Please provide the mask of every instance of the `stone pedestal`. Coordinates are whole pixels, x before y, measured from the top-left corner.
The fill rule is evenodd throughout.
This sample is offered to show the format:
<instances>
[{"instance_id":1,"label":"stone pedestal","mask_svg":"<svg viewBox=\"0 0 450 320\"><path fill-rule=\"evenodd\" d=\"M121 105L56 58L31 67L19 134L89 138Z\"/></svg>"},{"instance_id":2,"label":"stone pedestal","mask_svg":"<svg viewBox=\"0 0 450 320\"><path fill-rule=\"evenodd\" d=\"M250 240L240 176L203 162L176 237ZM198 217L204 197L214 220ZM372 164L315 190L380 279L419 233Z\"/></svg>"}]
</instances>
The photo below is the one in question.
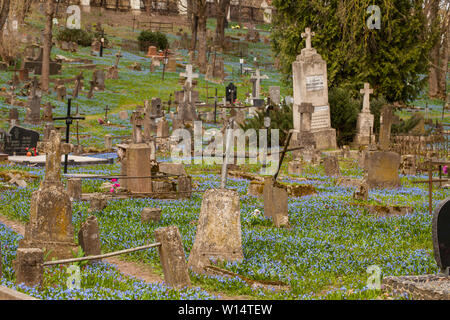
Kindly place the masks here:
<instances>
[{"instance_id":1,"label":"stone pedestal","mask_svg":"<svg viewBox=\"0 0 450 320\"><path fill-rule=\"evenodd\" d=\"M74 242L74 232L72 222L72 210L70 197L65 191L62 184L49 185L43 184L39 190L33 192L31 199L30 217L25 229L25 237L19 241L19 248L45 248L44 256L48 253L47 260L54 258L61 259L73 258L73 254L77 254L77 246Z\"/></svg>"},{"instance_id":2,"label":"stone pedestal","mask_svg":"<svg viewBox=\"0 0 450 320\"><path fill-rule=\"evenodd\" d=\"M263 196L264 200L264 215L273 219L273 221L276 227L285 227L289 226L288 211L288 194L286 188L274 181L273 177L266 177L264 184Z\"/></svg>"},{"instance_id":3,"label":"stone pedestal","mask_svg":"<svg viewBox=\"0 0 450 320\"><path fill-rule=\"evenodd\" d=\"M296 106L300 106L303 103L311 103L314 108L311 120L311 132L313 133L316 144L316 148L320 150L327 149L334 149L337 147L336 140L336 131L331 127L330 108L328 102L328 93L327 70L326 63L314 48L306 48L301 50L301 53L292 64L293 72L294 100L294 113L293 111L294 131L296 132L305 131L302 128L300 113L296 111Z\"/></svg>"},{"instance_id":4,"label":"stone pedestal","mask_svg":"<svg viewBox=\"0 0 450 320\"><path fill-rule=\"evenodd\" d=\"M194 272L201 273L206 272L205 267L210 265L210 260L239 261L243 259L241 232L239 195L236 191L225 189L211 189L204 192L195 241L190 253L188 265Z\"/></svg>"},{"instance_id":5,"label":"stone pedestal","mask_svg":"<svg viewBox=\"0 0 450 320\"><path fill-rule=\"evenodd\" d=\"M42 249L34 248L18 248L16 255L16 258L13 263L15 273L16 277L16 284L18 285L22 283L29 287L35 286L40 287L42 286L43 278L43 271L44 253Z\"/></svg>"},{"instance_id":6,"label":"stone pedestal","mask_svg":"<svg viewBox=\"0 0 450 320\"><path fill-rule=\"evenodd\" d=\"M374 115L367 112L363 112L358 115L357 126L357 133L354 139L353 143L353 147L358 147L364 145L375 144L375 137L373 133L374 119Z\"/></svg>"},{"instance_id":7,"label":"stone pedestal","mask_svg":"<svg viewBox=\"0 0 450 320\"><path fill-rule=\"evenodd\" d=\"M365 157L365 163L367 178L366 180L369 188L396 188L400 187L399 169L400 165L400 155L394 152L382 151L368 151Z\"/></svg>"}]
</instances>

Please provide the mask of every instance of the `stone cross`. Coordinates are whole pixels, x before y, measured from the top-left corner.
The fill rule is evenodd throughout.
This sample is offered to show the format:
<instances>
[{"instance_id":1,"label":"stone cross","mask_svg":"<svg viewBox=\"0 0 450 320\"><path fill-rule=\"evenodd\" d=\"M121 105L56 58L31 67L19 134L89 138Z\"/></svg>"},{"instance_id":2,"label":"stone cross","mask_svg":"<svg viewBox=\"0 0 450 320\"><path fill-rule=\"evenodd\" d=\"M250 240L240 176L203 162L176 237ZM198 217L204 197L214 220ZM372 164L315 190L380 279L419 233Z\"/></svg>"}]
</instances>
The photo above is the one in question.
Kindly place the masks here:
<instances>
[{"instance_id":1,"label":"stone cross","mask_svg":"<svg viewBox=\"0 0 450 320\"><path fill-rule=\"evenodd\" d=\"M119 62L121 57L123 57L123 54L122 56L120 49L116 54L116 61L114 67L117 68L118 68Z\"/></svg>"},{"instance_id":2,"label":"stone cross","mask_svg":"<svg viewBox=\"0 0 450 320\"><path fill-rule=\"evenodd\" d=\"M315 34L313 31L312 33L310 28L306 28L304 33L301 34L302 39L303 38L306 38L306 49L312 49L311 40L312 37L316 35Z\"/></svg>"},{"instance_id":3,"label":"stone cross","mask_svg":"<svg viewBox=\"0 0 450 320\"><path fill-rule=\"evenodd\" d=\"M72 148L71 144L61 142L61 134L53 130L52 130L49 137L48 141L44 142L38 142L38 149L46 154L46 164L45 175L43 183L48 185L61 183L61 155L70 153Z\"/></svg>"},{"instance_id":4,"label":"stone cross","mask_svg":"<svg viewBox=\"0 0 450 320\"><path fill-rule=\"evenodd\" d=\"M193 73L193 67L191 64L187 64L189 65L186 65L186 72L184 73L180 73L180 76L188 78L186 80L187 84L188 82L191 88L192 86L192 81L194 78L198 78L200 76L197 74Z\"/></svg>"},{"instance_id":5,"label":"stone cross","mask_svg":"<svg viewBox=\"0 0 450 320\"><path fill-rule=\"evenodd\" d=\"M364 88L359 91L361 92L359 93L364 94L363 107L362 112L366 113L369 112L370 112L370 94L373 94L373 89L370 89L370 85L369 83L365 83L364 86Z\"/></svg>"},{"instance_id":6,"label":"stone cross","mask_svg":"<svg viewBox=\"0 0 450 320\"><path fill-rule=\"evenodd\" d=\"M270 78L266 75L261 75L259 67L252 76L251 79L251 80L255 81L255 85L253 94L253 98L259 99L260 98L261 84L261 80L265 79L269 79Z\"/></svg>"}]
</instances>

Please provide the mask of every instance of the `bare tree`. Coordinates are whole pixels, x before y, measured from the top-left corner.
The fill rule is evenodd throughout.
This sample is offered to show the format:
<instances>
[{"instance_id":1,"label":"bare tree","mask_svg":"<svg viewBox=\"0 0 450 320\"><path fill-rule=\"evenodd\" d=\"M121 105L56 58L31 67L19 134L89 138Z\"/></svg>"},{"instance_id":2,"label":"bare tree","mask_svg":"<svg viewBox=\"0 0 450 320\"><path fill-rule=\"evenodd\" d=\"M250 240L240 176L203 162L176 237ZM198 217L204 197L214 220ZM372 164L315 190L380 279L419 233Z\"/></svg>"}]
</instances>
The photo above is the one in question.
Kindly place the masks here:
<instances>
[{"instance_id":1,"label":"bare tree","mask_svg":"<svg viewBox=\"0 0 450 320\"><path fill-rule=\"evenodd\" d=\"M225 40L225 30L227 15L230 5L230 1L232 0L215 0L216 10L216 21L217 19L216 28L215 43L223 48Z\"/></svg>"},{"instance_id":2,"label":"bare tree","mask_svg":"<svg viewBox=\"0 0 450 320\"><path fill-rule=\"evenodd\" d=\"M43 60L42 64L41 85L41 89L46 92L48 91L49 87L50 62L50 57L52 46L52 35L53 19L55 11L55 8L53 0L46 0L46 20L44 32L43 37Z\"/></svg>"},{"instance_id":3,"label":"bare tree","mask_svg":"<svg viewBox=\"0 0 450 320\"><path fill-rule=\"evenodd\" d=\"M2 31L8 17L10 8L10 0L0 0L0 32Z\"/></svg>"}]
</instances>

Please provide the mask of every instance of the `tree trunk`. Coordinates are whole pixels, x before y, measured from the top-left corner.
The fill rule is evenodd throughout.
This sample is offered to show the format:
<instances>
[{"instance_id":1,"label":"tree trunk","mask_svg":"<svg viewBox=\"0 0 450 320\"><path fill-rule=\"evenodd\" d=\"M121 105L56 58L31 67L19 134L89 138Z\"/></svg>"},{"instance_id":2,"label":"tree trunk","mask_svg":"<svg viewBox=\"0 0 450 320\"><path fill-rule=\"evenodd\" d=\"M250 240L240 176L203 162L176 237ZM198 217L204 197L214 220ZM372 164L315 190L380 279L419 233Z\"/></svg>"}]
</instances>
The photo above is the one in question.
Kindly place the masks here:
<instances>
[{"instance_id":1,"label":"tree trunk","mask_svg":"<svg viewBox=\"0 0 450 320\"><path fill-rule=\"evenodd\" d=\"M440 60L441 62L438 77L438 91L439 96L445 98L447 93L446 88L447 83L446 78L448 72L449 54L450 39L449 35L450 31L450 18L447 11L447 14L444 19L442 27L442 40Z\"/></svg>"},{"instance_id":2,"label":"tree trunk","mask_svg":"<svg viewBox=\"0 0 450 320\"><path fill-rule=\"evenodd\" d=\"M216 27L216 37L215 41L216 45L220 46L220 47L224 48L225 32L225 28L227 16L227 14L230 4L230 0L216 0L216 18L217 22Z\"/></svg>"},{"instance_id":3,"label":"tree trunk","mask_svg":"<svg viewBox=\"0 0 450 320\"><path fill-rule=\"evenodd\" d=\"M2 4L0 12L0 32L2 32L3 28L9 14L10 4L10 0L4 0L0 2Z\"/></svg>"},{"instance_id":4,"label":"tree trunk","mask_svg":"<svg viewBox=\"0 0 450 320\"><path fill-rule=\"evenodd\" d=\"M439 60L440 43L441 43L440 39L437 39L436 42L431 50L430 55L430 64L428 77L429 89L428 95L432 98L438 96L438 88ZM439 0L431 0L429 4L429 10L428 15L430 27L431 31L435 30L438 22L439 4Z\"/></svg>"},{"instance_id":5,"label":"tree trunk","mask_svg":"<svg viewBox=\"0 0 450 320\"><path fill-rule=\"evenodd\" d=\"M207 31L206 33L207 28L206 5L206 0L200 0L201 4L199 6L197 11L198 15L198 32L197 36L198 46L198 60L197 60L199 67L201 73L206 73L207 61Z\"/></svg>"},{"instance_id":6,"label":"tree trunk","mask_svg":"<svg viewBox=\"0 0 450 320\"><path fill-rule=\"evenodd\" d=\"M42 64L41 85L41 89L46 92L48 92L49 88L50 60L50 56L52 47L52 32L54 11L55 7L54 6L53 0L47 0L46 7L46 21L44 33L43 38L43 59Z\"/></svg>"}]
</instances>

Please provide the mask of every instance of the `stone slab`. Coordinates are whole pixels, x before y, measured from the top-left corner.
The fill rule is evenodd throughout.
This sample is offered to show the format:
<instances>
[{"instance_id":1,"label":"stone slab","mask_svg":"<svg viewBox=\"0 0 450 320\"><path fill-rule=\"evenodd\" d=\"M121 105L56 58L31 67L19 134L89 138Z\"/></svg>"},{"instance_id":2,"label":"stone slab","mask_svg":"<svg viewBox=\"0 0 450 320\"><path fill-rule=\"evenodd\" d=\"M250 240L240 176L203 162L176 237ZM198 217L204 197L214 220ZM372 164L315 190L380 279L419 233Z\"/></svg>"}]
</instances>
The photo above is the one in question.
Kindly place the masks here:
<instances>
[{"instance_id":1,"label":"stone slab","mask_svg":"<svg viewBox=\"0 0 450 320\"><path fill-rule=\"evenodd\" d=\"M68 160L68 165L89 165L94 164L111 163L111 159L106 159L91 157L83 156L69 155ZM12 162L25 165L31 164L39 166L45 166L46 155L39 155L34 157L20 156L9 156L8 159L11 163ZM61 157L61 162L64 163L64 156Z\"/></svg>"},{"instance_id":2,"label":"stone slab","mask_svg":"<svg viewBox=\"0 0 450 320\"><path fill-rule=\"evenodd\" d=\"M0 286L0 300L40 300L38 299L33 297L17 291L4 286Z\"/></svg>"},{"instance_id":3,"label":"stone slab","mask_svg":"<svg viewBox=\"0 0 450 320\"><path fill-rule=\"evenodd\" d=\"M417 276L387 277L383 279L383 283L384 289L398 295L407 294L409 299L420 300L450 300L450 277L443 275L421 275Z\"/></svg>"}]
</instances>

